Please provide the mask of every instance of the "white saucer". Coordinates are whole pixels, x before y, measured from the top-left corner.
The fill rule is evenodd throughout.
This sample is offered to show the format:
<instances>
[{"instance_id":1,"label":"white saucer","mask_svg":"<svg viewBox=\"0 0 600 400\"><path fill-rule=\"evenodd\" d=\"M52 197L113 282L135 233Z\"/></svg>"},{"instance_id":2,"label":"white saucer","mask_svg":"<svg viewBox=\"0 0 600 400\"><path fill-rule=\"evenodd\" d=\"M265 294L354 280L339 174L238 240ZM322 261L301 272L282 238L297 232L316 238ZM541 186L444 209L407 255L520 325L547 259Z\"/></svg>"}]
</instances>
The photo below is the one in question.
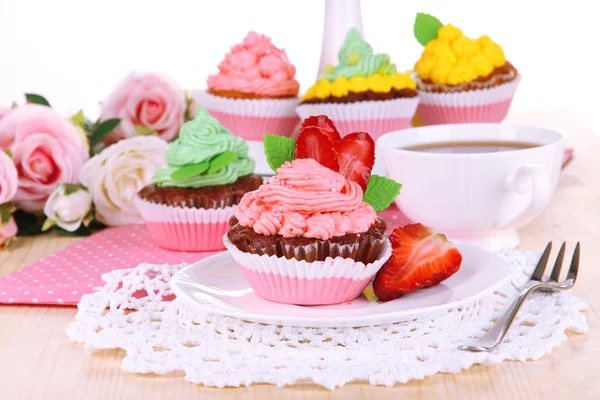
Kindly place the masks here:
<instances>
[{"instance_id":1,"label":"white saucer","mask_svg":"<svg viewBox=\"0 0 600 400\"><path fill-rule=\"evenodd\" d=\"M178 298L205 311L259 323L304 327L353 327L377 325L405 321L421 315L469 304L492 292L510 279L512 269L508 262L485 250L470 245L457 245L463 257L462 265L457 273L439 285L413 292L391 302L378 302L370 301L363 295L349 303L327 306L299 306L275 303L259 298L249 286L238 266L228 252L223 252L204 259L186 268L173 276L169 284Z\"/></svg>"}]
</instances>

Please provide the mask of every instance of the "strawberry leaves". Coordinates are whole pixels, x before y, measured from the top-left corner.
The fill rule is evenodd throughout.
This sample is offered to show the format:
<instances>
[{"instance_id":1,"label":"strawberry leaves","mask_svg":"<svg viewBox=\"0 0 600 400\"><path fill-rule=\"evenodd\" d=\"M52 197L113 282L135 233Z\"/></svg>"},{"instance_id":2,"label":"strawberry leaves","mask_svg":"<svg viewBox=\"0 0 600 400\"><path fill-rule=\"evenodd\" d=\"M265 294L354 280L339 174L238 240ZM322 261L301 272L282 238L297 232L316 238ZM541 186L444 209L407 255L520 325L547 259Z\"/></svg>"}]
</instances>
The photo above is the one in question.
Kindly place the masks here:
<instances>
[{"instance_id":1,"label":"strawberry leaves","mask_svg":"<svg viewBox=\"0 0 600 400\"><path fill-rule=\"evenodd\" d=\"M312 158L324 166L343 175L346 179L356 182L363 190L363 201L371 205L376 212L385 210L399 194L402 185L383 176L371 175L375 159L375 143L369 134L364 132L357 132L349 134L341 138L333 122L327 116L321 115L319 116L312 116L304 120L297 141L287 137L275 135L264 135L264 142L265 153L268 164L274 172L286 162L290 162L296 159Z\"/></svg>"},{"instance_id":2,"label":"strawberry leaves","mask_svg":"<svg viewBox=\"0 0 600 400\"><path fill-rule=\"evenodd\" d=\"M371 175L366 189L363 195L363 201L366 203L371 205L376 212L379 212L387 209L399 194L402 187L402 184L390 179L377 175Z\"/></svg>"}]
</instances>

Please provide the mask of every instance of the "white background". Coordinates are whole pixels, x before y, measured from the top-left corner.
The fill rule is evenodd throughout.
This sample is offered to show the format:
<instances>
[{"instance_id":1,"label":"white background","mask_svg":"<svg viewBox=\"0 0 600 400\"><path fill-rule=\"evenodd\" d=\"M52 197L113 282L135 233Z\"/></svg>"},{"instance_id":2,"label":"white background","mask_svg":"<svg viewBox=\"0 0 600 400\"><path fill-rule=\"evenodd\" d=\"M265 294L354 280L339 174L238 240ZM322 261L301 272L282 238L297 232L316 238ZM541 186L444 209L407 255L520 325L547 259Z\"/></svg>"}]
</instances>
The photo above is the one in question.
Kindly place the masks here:
<instances>
[{"instance_id":1,"label":"white background","mask_svg":"<svg viewBox=\"0 0 600 400\"><path fill-rule=\"evenodd\" d=\"M156 1L138 0L71 1L67 0L0 0L0 105L8 105L14 100L23 103L22 92L40 93L47 97L55 109L65 114L82 109L92 117L98 116L98 104L130 70L166 72L188 89L205 87L206 77L214 72L230 46L240 41L250 29L273 37L275 45L285 48L296 68L302 91L312 84L318 71L323 23L323 2L319 0L223 0L219 1L181 0ZM364 35L376 51L389 53L400 70L411 69L423 49L413 37L412 28L415 15L420 10L435 15L444 23L450 22L472 37L486 34L503 46L508 59L519 69L523 79L513 103L512 111L564 108L573 109L595 133L600 131L597 96L600 88L598 16L593 10L599 6L595 0L545 1L524 0L420 1L362 0Z\"/></svg>"}]
</instances>

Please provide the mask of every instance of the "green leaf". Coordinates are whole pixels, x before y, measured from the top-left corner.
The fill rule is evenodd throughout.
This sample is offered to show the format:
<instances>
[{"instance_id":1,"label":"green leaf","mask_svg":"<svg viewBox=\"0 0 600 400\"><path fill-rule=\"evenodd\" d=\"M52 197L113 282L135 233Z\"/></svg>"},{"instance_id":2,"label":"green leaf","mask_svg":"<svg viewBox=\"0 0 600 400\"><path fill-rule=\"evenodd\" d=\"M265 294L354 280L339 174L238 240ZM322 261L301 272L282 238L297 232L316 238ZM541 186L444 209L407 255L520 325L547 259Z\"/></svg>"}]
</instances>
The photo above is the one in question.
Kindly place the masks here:
<instances>
[{"instance_id":1,"label":"green leaf","mask_svg":"<svg viewBox=\"0 0 600 400\"><path fill-rule=\"evenodd\" d=\"M402 185L393 180L377 175L371 175L371 176L366 189L363 195L363 201L371 205L377 213L388 208L395 198L399 195Z\"/></svg>"},{"instance_id":2,"label":"green leaf","mask_svg":"<svg viewBox=\"0 0 600 400\"><path fill-rule=\"evenodd\" d=\"M0 208L0 220L2 224L2 225L6 224L10 221L11 217L11 213L6 209L4 208Z\"/></svg>"},{"instance_id":3,"label":"green leaf","mask_svg":"<svg viewBox=\"0 0 600 400\"><path fill-rule=\"evenodd\" d=\"M9 222L13 213L17 210L13 203L9 202L5 202L7 203L0 204L0 221L3 225Z\"/></svg>"},{"instance_id":4,"label":"green leaf","mask_svg":"<svg viewBox=\"0 0 600 400\"><path fill-rule=\"evenodd\" d=\"M41 228L41 231L44 232L48 230L55 225L56 225L56 222L53 220L49 218L47 218L44 222Z\"/></svg>"},{"instance_id":5,"label":"green leaf","mask_svg":"<svg viewBox=\"0 0 600 400\"><path fill-rule=\"evenodd\" d=\"M183 181L201 175L207 171L210 167L209 162L203 162L195 164L188 165L181 167L174 171L171 175L171 179L176 182Z\"/></svg>"},{"instance_id":6,"label":"green leaf","mask_svg":"<svg viewBox=\"0 0 600 400\"><path fill-rule=\"evenodd\" d=\"M93 147L102 141L111 131L117 127L121 120L122 119L116 118L114 119L109 119L104 121L100 123L91 135L90 140L90 147Z\"/></svg>"},{"instance_id":7,"label":"green leaf","mask_svg":"<svg viewBox=\"0 0 600 400\"><path fill-rule=\"evenodd\" d=\"M184 116L184 122L187 122L193 119L191 115L191 107L192 107L194 103L194 99L193 98L188 91L185 91L185 95L186 105Z\"/></svg>"},{"instance_id":8,"label":"green leaf","mask_svg":"<svg viewBox=\"0 0 600 400\"><path fill-rule=\"evenodd\" d=\"M37 104L46 106L50 107L50 103L42 96L37 94L30 93L26 93L25 96L28 103Z\"/></svg>"},{"instance_id":9,"label":"green leaf","mask_svg":"<svg viewBox=\"0 0 600 400\"><path fill-rule=\"evenodd\" d=\"M10 149L6 149L5 152L10 158L13 158L13 154L11 150Z\"/></svg>"},{"instance_id":10,"label":"green leaf","mask_svg":"<svg viewBox=\"0 0 600 400\"><path fill-rule=\"evenodd\" d=\"M158 136L158 133L151 128L146 126L135 124L134 127L135 131L140 135L147 136Z\"/></svg>"},{"instance_id":11,"label":"green leaf","mask_svg":"<svg viewBox=\"0 0 600 400\"><path fill-rule=\"evenodd\" d=\"M72 232L66 230L57 226L53 228L62 235L67 236L90 236L92 233L92 229L83 225L81 225L76 231Z\"/></svg>"},{"instance_id":12,"label":"green leaf","mask_svg":"<svg viewBox=\"0 0 600 400\"><path fill-rule=\"evenodd\" d=\"M207 174L212 174L224 168L230 164L238 159L236 152L232 151L225 151L212 158L210 161L210 166L208 170Z\"/></svg>"},{"instance_id":13,"label":"green leaf","mask_svg":"<svg viewBox=\"0 0 600 400\"><path fill-rule=\"evenodd\" d=\"M277 169L287 161L291 162L294 158L295 140L284 136L274 135L268 135L264 135L264 149L267 161L271 169L276 173Z\"/></svg>"},{"instance_id":14,"label":"green leaf","mask_svg":"<svg viewBox=\"0 0 600 400\"><path fill-rule=\"evenodd\" d=\"M62 185L66 186L65 187L65 195L69 195L83 188L81 185L75 184L66 183Z\"/></svg>"},{"instance_id":15,"label":"green leaf","mask_svg":"<svg viewBox=\"0 0 600 400\"><path fill-rule=\"evenodd\" d=\"M39 234L43 232L41 230L43 222L43 216L38 216L35 214L26 212L21 210L18 210L13 213L13 217L18 227L18 231L17 236L29 236Z\"/></svg>"},{"instance_id":16,"label":"green leaf","mask_svg":"<svg viewBox=\"0 0 600 400\"><path fill-rule=\"evenodd\" d=\"M79 110L78 112L71 117L71 122L77 126L79 126L84 129L85 129L85 117L82 110Z\"/></svg>"},{"instance_id":17,"label":"green leaf","mask_svg":"<svg viewBox=\"0 0 600 400\"><path fill-rule=\"evenodd\" d=\"M438 35L438 31L443 25L437 18L428 14L422 13L417 13L414 25L414 33L415 37L420 44L424 46L430 41L436 39Z\"/></svg>"}]
</instances>

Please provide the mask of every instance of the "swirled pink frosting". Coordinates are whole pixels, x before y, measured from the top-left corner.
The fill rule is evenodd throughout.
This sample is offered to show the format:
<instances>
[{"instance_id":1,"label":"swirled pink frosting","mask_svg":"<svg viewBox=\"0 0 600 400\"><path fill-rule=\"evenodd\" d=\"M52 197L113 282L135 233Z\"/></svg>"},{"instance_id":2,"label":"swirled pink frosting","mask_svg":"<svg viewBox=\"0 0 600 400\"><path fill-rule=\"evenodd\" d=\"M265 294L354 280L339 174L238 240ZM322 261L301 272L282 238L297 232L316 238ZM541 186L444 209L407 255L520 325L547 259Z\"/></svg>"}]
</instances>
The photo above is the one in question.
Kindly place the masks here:
<instances>
[{"instance_id":1,"label":"swirled pink frosting","mask_svg":"<svg viewBox=\"0 0 600 400\"><path fill-rule=\"evenodd\" d=\"M277 175L255 190L244 195L235 212L236 217L241 225L252 227L255 232L265 235L280 235L286 237L305 237L325 240L350 233L359 233L366 232L376 220L376 214L373 208L362 201L363 191L357 183L347 180L341 175L321 165L313 159L299 159L290 163L286 163L277 170Z\"/></svg>"},{"instance_id":2,"label":"swirled pink frosting","mask_svg":"<svg viewBox=\"0 0 600 400\"><path fill-rule=\"evenodd\" d=\"M250 31L242 43L234 46L219 66L219 73L208 77L208 88L218 91L233 91L254 94L266 97L295 97L299 91L299 83L294 77L297 70L289 61L284 50L276 48L269 37Z\"/></svg>"}]
</instances>

